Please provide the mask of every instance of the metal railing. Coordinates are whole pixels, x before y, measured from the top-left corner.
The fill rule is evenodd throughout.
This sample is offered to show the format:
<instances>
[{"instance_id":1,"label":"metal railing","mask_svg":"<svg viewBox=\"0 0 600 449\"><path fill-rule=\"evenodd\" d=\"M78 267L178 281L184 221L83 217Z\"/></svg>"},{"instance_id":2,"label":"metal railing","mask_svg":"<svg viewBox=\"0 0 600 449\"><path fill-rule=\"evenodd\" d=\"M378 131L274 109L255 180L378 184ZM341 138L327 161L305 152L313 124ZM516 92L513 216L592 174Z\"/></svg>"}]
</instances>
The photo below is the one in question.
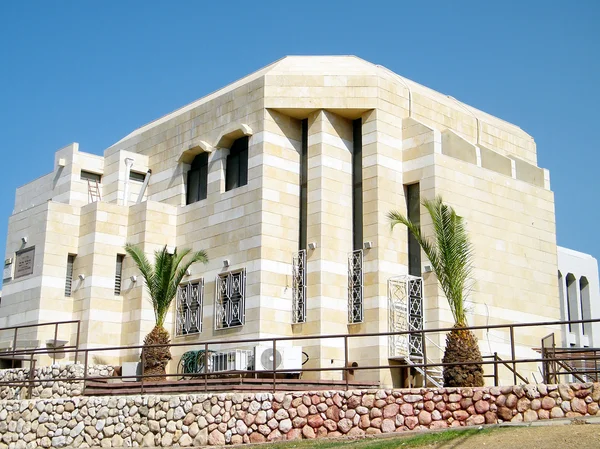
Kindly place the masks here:
<instances>
[{"instance_id":1,"label":"metal railing","mask_svg":"<svg viewBox=\"0 0 600 449\"><path fill-rule=\"evenodd\" d=\"M64 350L75 353L74 360L77 361L79 350L81 323L77 320L70 321L64 321L23 325L0 328L0 334L8 333L12 334L11 344L9 349L0 349L0 358L5 359L12 360L14 369L14 363L18 360L26 360L28 356L32 357L37 354L52 354L54 364L56 361L56 354L60 353ZM37 332L39 329L45 327L54 327L53 339L47 340L47 344L52 343L52 349L41 348L25 349L21 350L17 349L19 345L19 331L23 336L24 330L33 330ZM74 345L63 345L59 351L57 345L60 326L69 326L76 325L76 340ZM68 342L72 338L70 334Z\"/></svg>"},{"instance_id":2,"label":"metal railing","mask_svg":"<svg viewBox=\"0 0 600 449\"><path fill-rule=\"evenodd\" d=\"M73 382L82 381L86 384L107 379L89 374L89 366L90 355L101 353L103 358L112 351L117 351L121 354L127 351L139 352L143 367L147 349L167 346L172 349L193 347L208 353L217 346L242 348L259 344L272 346L273 354L277 353L277 347L282 348L298 342L317 340L326 345L335 339L343 341L343 360L339 360L339 366L284 369L278 368L274 362L272 369L250 370L238 371L229 373L239 375L243 384L242 374L247 377L261 375L262 388L276 391L279 385L288 389L290 380L281 378L285 375L300 372L301 374L335 372L342 373L336 385L347 390L356 384L350 381L349 372L408 369L409 365L387 364L352 364L349 356L350 340L363 338L374 339L401 334L417 334L424 341L428 341L427 334L446 333L455 330L468 330L475 331L504 330L508 331L511 358L501 359L497 353L484 356L482 361L472 360L463 362L447 363L440 361L428 361L426 351L427 345L424 345L423 363L413 363L409 367L420 368L426 373L428 368L480 364L486 368L485 377L492 379L495 386L500 383L500 369L507 369L515 384L528 381L527 377L518 373L518 367L528 364L565 363L557 354L543 354L539 357L516 358L516 346L524 346L516 344L515 331L540 327L556 327L567 324L600 322L600 318L595 320L555 321L501 325L476 326L464 328L456 328L424 329L413 331L355 334L318 335L275 338L206 341L193 344L187 342L148 346L141 345L131 346L116 346L100 348L79 348L78 341L75 347L64 347L59 349L13 350L14 355L33 357L38 354L75 354L75 360L82 352L84 356L83 377L55 378L51 380ZM172 382L149 384L147 378L155 378L157 373L149 374L143 373L127 376L114 376L113 380L135 380L129 386L143 394L148 388L155 388L159 385L170 386L177 384L174 380L180 377L180 373L166 373L165 377ZM219 387L214 375L222 375L227 373L211 373L206 362L202 372L185 374L194 383L194 390L201 388L206 392ZM25 383L30 386L49 381L49 379L37 380L31 378L19 383ZM597 365L598 353L594 353L592 359ZM220 392L228 389L222 383ZM586 353L586 360L590 361L588 349ZM11 382L0 382L1 387ZM571 374L564 370L561 375ZM58 323L47 323L52 326ZM414 386L409 383L408 387Z\"/></svg>"}]
</instances>

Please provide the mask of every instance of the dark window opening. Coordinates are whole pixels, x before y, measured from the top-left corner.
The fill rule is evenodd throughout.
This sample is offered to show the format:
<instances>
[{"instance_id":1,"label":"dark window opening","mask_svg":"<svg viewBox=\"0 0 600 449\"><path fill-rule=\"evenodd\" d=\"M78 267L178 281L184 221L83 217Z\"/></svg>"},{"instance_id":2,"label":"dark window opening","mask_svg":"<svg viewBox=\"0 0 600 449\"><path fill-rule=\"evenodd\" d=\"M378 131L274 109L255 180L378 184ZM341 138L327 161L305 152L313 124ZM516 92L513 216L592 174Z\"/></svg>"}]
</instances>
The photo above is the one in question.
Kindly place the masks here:
<instances>
[{"instance_id":1,"label":"dark window opening","mask_svg":"<svg viewBox=\"0 0 600 449\"><path fill-rule=\"evenodd\" d=\"M116 264L115 281L114 292L115 296L117 296L121 295L122 272L123 266L124 255L118 254L116 257Z\"/></svg>"},{"instance_id":2,"label":"dark window opening","mask_svg":"<svg viewBox=\"0 0 600 449\"><path fill-rule=\"evenodd\" d=\"M246 185L248 180L248 149L249 139L247 135L235 141L231 147L226 162L226 191L227 191Z\"/></svg>"},{"instance_id":3,"label":"dark window opening","mask_svg":"<svg viewBox=\"0 0 600 449\"><path fill-rule=\"evenodd\" d=\"M203 152L196 156L192 162L191 167L187 175L187 205L207 198L208 170L208 153Z\"/></svg>"},{"instance_id":4,"label":"dark window opening","mask_svg":"<svg viewBox=\"0 0 600 449\"><path fill-rule=\"evenodd\" d=\"M419 182L415 184L407 185L405 188L405 193L407 209L407 218L411 221L418 227L420 227L420 187ZM407 231L408 235L408 271L409 275L417 276L421 277L421 249L417 240L410 231Z\"/></svg>"},{"instance_id":5,"label":"dark window opening","mask_svg":"<svg viewBox=\"0 0 600 449\"><path fill-rule=\"evenodd\" d=\"M301 140L300 169L300 206L299 217L300 221L299 226L299 250L306 249L307 243L307 199L308 157L308 118L301 121L301 129L302 135Z\"/></svg>"},{"instance_id":6,"label":"dark window opening","mask_svg":"<svg viewBox=\"0 0 600 449\"><path fill-rule=\"evenodd\" d=\"M101 181L102 175L100 174L95 173L83 170L81 170L80 175L80 179L100 183Z\"/></svg>"},{"instance_id":7,"label":"dark window opening","mask_svg":"<svg viewBox=\"0 0 600 449\"><path fill-rule=\"evenodd\" d=\"M75 255L68 255L67 262L66 276L65 287L65 295L66 297L70 297L72 293L73 270L74 266Z\"/></svg>"},{"instance_id":8,"label":"dark window opening","mask_svg":"<svg viewBox=\"0 0 600 449\"><path fill-rule=\"evenodd\" d=\"M362 119L357 119L353 121L353 145L352 164L353 192L352 196L353 206L353 250L361 250L363 246L363 191L362 168Z\"/></svg>"},{"instance_id":9,"label":"dark window opening","mask_svg":"<svg viewBox=\"0 0 600 449\"><path fill-rule=\"evenodd\" d=\"M130 174L129 179L133 181L144 182L146 174L146 173L137 172L133 171L130 171Z\"/></svg>"}]
</instances>

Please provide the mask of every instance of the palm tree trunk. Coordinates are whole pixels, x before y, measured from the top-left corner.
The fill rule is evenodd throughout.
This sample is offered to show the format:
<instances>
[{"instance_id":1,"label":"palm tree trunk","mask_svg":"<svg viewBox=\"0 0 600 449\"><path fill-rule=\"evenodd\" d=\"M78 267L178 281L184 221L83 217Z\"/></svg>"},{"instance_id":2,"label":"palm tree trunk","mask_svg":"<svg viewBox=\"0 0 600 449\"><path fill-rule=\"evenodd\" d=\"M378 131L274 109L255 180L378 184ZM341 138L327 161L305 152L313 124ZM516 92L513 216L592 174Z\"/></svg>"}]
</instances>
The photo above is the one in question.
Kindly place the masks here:
<instances>
[{"instance_id":1,"label":"palm tree trunk","mask_svg":"<svg viewBox=\"0 0 600 449\"><path fill-rule=\"evenodd\" d=\"M154 375L143 380L148 381L166 381L166 366L172 358L169 346L155 347L147 347L154 345L168 345L170 341L169 333L161 326L156 325L149 334L144 338L143 375Z\"/></svg>"},{"instance_id":2,"label":"palm tree trunk","mask_svg":"<svg viewBox=\"0 0 600 449\"><path fill-rule=\"evenodd\" d=\"M446 336L446 346L442 363L457 363L474 362L466 365L456 366L444 366L444 387L478 387L484 385L482 359L477 339L474 333L469 330L464 330L454 329Z\"/></svg>"}]
</instances>

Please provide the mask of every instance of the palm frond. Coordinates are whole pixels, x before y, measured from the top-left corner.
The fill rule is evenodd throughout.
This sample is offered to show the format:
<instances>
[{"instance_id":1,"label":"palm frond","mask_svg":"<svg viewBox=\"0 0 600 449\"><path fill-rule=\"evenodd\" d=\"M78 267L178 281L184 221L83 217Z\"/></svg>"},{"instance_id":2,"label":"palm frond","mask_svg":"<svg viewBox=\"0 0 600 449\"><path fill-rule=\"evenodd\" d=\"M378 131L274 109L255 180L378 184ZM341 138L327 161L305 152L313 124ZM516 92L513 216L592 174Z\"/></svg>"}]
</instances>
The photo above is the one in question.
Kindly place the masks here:
<instances>
[{"instance_id":1,"label":"palm frond","mask_svg":"<svg viewBox=\"0 0 600 449\"><path fill-rule=\"evenodd\" d=\"M193 263L200 262L204 264L208 263L208 257L205 251L198 251L189 259L185 262L182 261L190 253L190 249L184 249L178 252L176 247L171 255L166 246L154 252L154 265L151 264L145 254L139 247L127 243L125 247L127 253L131 256L141 272L151 299L155 315L156 324L162 327L171 304L177 293L177 289L187 270Z\"/></svg>"},{"instance_id":2,"label":"palm frond","mask_svg":"<svg viewBox=\"0 0 600 449\"><path fill-rule=\"evenodd\" d=\"M469 286L472 269L473 250L463 218L458 215L451 206L445 204L439 195L432 200L424 200L422 203L431 217L434 231L431 239L423 237L419 227L398 211L392 211L387 215L392 228L399 224L404 224L417 241L430 261L442 289L447 299L456 324L463 326L467 324L466 315L464 305Z\"/></svg>"}]
</instances>

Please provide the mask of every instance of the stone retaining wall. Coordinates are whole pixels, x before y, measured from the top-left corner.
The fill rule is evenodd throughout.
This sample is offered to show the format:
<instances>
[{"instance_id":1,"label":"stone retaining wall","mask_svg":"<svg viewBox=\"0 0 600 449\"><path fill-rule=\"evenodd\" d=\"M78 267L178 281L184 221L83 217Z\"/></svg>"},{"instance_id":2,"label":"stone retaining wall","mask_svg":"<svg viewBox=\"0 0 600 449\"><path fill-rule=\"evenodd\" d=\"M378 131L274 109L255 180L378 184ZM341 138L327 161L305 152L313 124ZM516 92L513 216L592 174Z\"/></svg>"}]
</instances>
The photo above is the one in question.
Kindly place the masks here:
<instances>
[{"instance_id":1,"label":"stone retaining wall","mask_svg":"<svg viewBox=\"0 0 600 449\"><path fill-rule=\"evenodd\" d=\"M34 385L32 391L32 398L57 398L61 397L66 398L81 395L83 384L81 381L76 382L67 380L69 378L79 378L83 377L84 369L84 364L73 364L63 365L55 364L50 366L34 368L34 380L40 380L45 381ZM25 381L29 378L30 368L16 368L10 369L0 370L0 382L10 382L17 383ZM0 399L16 399L24 397L28 389L28 386L12 386L0 385ZM88 367L88 376L101 377L109 377L113 375L114 367L107 365L92 365Z\"/></svg>"},{"instance_id":2,"label":"stone retaining wall","mask_svg":"<svg viewBox=\"0 0 600 449\"><path fill-rule=\"evenodd\" d=\"M510 387L452 388L396 390L328 391L324 392L205 394L169 396L88 397L0 401L0 449L25 449L73 446L78 447L100 446L105 447L138 446L189 446L249 443L288 439L352 436L475 425L508 421L517 422L589 415L599 415L600 383L563 385L533 385Z\"/></svg>"}]
</instances>

